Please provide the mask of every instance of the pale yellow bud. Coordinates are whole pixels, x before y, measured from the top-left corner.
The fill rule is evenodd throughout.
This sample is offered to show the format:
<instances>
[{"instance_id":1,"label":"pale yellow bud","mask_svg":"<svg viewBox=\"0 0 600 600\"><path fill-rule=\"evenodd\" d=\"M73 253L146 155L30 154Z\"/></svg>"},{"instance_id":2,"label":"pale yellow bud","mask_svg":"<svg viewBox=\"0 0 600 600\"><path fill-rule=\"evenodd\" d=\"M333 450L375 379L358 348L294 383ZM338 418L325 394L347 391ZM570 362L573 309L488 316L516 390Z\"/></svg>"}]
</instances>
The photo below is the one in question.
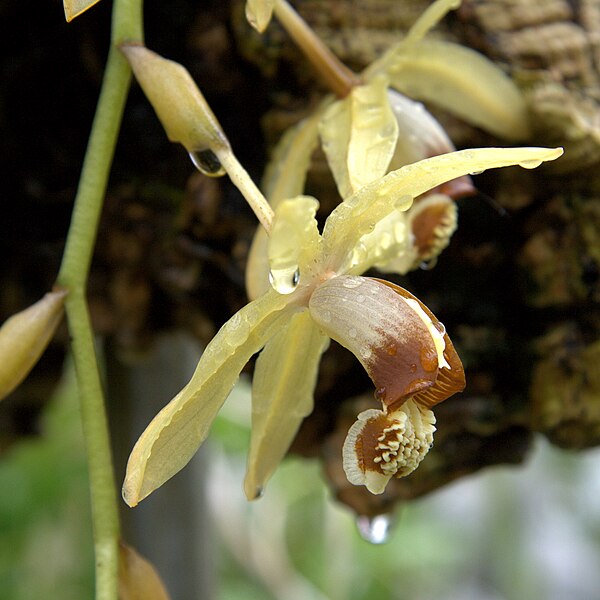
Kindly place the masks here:
<instances>
[{"instance_id":1,"label":"pale yellow bud","mask_svg":"<svg viewBox=\"0 0 600 600\"><path fill-rule=\"evenodd\" d=\"M228 148L229 143L216 118L188 71L180 64L164 58L142 45L122 45L120 48L131 65L136 78L154 109L165 130L170 141L180 143L191 153Z\"/></svg>"},{"instance_id":2,"label":"pale yellow bud","mask_svg":"<svg viewBox=\"0 0 600 600\"><path fill-rule=\"evenodd\" d=\"M40 358L57 328L63 316L64 310L64 300L67 293L64 289L47 293L40 301L9 318L0 329L0 399L4 398L20 384Z\"/></svg>"},{"instance_id":3,"label":"pale yellow bud","mask_svg":"<svg viewBox=\"0 0 600 600\"><path fill-rule=\"evenodd\" d=\"M153 565L147 560L138 554L135 549L121 541L119 545L119 596L120 600L169 600L169 596L160 578Z\"/></svg>"},{"instance_id":4,"label":"pale yellow bud","mask_svg":"<svg viewBox=\"0 0 600 600\"><path fill-rule=\"evenodd\" d=\"M86 11L100 0L63 0L63 3L66 21L69 22L81 14Z\"/></svg>"}]
</instances>

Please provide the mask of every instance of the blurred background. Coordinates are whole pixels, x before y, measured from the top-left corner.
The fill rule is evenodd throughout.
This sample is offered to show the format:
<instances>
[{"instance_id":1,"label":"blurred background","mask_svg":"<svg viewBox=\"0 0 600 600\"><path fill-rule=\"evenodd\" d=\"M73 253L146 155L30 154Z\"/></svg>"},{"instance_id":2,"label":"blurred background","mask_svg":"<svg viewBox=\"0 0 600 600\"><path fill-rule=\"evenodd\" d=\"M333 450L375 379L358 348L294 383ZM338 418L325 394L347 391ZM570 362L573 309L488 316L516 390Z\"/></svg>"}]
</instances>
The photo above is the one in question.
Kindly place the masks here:
<instances>
[{"instance_id":1,"label":"blurred background","mask_svg":"<svg viewBox=\"0 0 600 600\"><path fill-rule=\"evenodd\" d=\"M173 532L182 542L193 534L209 551L199 565L189 564L210 579L201 583L210 595L192 597L231 600L383 600L387 599L518 600L594 600L600 589L600 450L576 454L556 449L538 438L524 467L493 467L450 485L420 500L400 505L396 514L372 524L371 535L378 545L364 540L370 528L331 498L316 460L288 459L273 478L263 498L253 503L246 502L242 488L249 429L248 381L242 380L222 411L202 456L177 477L188 477L194 469L204 472L205 479L196 510L203 506L202 527ZM7 600L38 600L42 598L81 600L93 597L93 562L84 453L72 372L69 366L53 399L45 409L41 437L13 445L0 464L0 597ZM155 564L164 577L165 565ZM180 511L176 502L167 510Z\"/></svg>"}]
</instances>

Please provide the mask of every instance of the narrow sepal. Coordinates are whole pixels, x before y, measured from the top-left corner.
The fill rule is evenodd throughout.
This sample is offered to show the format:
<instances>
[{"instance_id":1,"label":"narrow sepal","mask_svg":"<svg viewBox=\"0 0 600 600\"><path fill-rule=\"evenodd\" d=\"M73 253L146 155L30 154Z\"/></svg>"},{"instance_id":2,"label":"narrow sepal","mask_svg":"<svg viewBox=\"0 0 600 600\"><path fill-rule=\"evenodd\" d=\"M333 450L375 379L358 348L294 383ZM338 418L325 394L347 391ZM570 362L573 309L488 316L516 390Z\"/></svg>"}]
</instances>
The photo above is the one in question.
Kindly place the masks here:
<instances>
[{"instance_id":1,"label":"narrow sepal","mask_svg":"<svg viewBox=\"0 0 600 600\"><path fill-rule=\"evenodd\" d=\"M488 59L470 48L443 41L425 40L399 53L396 61L387 70L392 86L410 97L431 102L503 139L516 140L526 140L531 136L531 130L527 106L523 95L510 78Z\"/></svg>"},{"instance_id":2,"label":"narrow sepal","mask_svg":"<svg viewBox=\"0 0 600 600\"><path fill-rule=\"evenodd\" d=\"M290 313L286 311L287 297L271 291L243 308L226 322L206 348L190 381L182 391L158 413L138 440L129 458L122 496L131 507L135 505L183 468L189 461L207 436L212 422L237 380L240 372L251 356L260 350Z\"/></svg>"},{"instance_id":3,"label":"narrow sepal","mask_svg":"<svg viewBox=\"0 0 600 600\"><path fill-rule=\"evenodd\" d=\"M312 412L314 391L321 356L329 341L313 322L307 310L293 316L290 322L268 341L256 363L252 388L252 430L247 473L244 485L246 495L250 500L259 497L268 481L289 448L303 419Z\"/></svg>"},{"instance_id":4,"label":"narrow sepal","mask_svg":"<svg viewBox=\"0 0 600 600\"><path fill-rule=\"evenodd\" d=\"M469 173L480 172L486 169L517 165L527 168L535 168L545 161L554 160L563 154L562 148L551 149L541 148L488 148L463 150L426 159L391 172L381 179L366 186L336 207L327 220L322 236L331 252L342 264L344 259L350 260L354 248L362 236L371 232L378 222L395 210L407 210L412 204L413 199L443 183Z\"/></svg>"}]
</instances>

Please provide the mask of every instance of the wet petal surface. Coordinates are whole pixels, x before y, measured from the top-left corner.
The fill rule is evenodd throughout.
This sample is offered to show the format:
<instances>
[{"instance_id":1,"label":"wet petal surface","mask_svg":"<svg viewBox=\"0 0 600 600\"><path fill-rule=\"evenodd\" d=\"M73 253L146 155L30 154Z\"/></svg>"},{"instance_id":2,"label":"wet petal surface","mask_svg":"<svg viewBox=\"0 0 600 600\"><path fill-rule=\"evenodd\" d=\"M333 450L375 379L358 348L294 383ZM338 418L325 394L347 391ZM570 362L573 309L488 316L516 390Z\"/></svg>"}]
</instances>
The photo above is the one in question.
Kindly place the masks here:
<instances>
[{"instance_id":1,"label":"wet petal surface","mask_svg":"<svg viewBox=\"0 0 600 600\"><path fill-rule=\"evenodd\" d=\"M313 408L313 395L321 356L330 340L321 334L313 322L307 310L293 316L290 322L268 341L257 361L252 386L252 431L247 473L244 485L246 495L250 500L258 497L290 446L303 419L311 413Z\"/></svg>"}]
</instances>

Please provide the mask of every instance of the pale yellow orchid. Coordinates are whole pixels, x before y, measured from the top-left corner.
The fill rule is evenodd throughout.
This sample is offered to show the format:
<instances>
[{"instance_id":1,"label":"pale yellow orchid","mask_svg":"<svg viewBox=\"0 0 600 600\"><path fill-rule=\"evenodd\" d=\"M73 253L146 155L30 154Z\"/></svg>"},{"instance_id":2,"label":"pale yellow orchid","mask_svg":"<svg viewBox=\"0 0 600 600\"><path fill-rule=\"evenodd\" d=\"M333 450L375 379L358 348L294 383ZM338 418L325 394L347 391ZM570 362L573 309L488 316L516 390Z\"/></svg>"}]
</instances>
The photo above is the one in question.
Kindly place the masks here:
<instances>
[{"instance_id":1,"label":"pale yellow orchid","mask_svg":"<svg viewBox=\"0 0 600 600\"><path fill-rule=\"evenodd\" d=\"M344 464L350 481L381 494L392 475L402 476L416 468L431 444L435 420L429 408L461 388L464 382L461 364L444 330L426 307L404 290L390 283L359 276L374 260L398 251L373 237L381 223L394 211L408 209L415 198L447 181L475 171L517 164L530 169L561 155L562 149L519 148L465 150L427 159L392 172L357 191L334 209L320 234L314 217L319 203L313 198L301 196L278 203L268 250L272 287L233 316L220 330L206 348L188 385L157 415L135 445L129 460L123 494L127 504L135 505L186 465L208 434L212 422L251 356L260 351L253 383L252 434L245 488L248 498L256 498L286 452L303 418L311 412L319 361L330 337L354 352L372 379L383 410L363 413L351 429L344 450Z\"/></svg>"},{"instance_id":2,"label":"pale yellow orchid","mask_svg":"<svg viewBox=\"0 0 600 600\"><path fill-rule=\"evenodd\" d=\"M455 147L441 125L416 98L431 101L468 122L508 140L526 139L530 133L525 102L521 93L508 77L490 61L473 50L452 43L428 40L425 36L448 12L460 4L459 0L438 0L421 16L402 40L350 82L342 98L326 97L312 115L285 134L275 150L264 179L263 188L271 206L276 207L281 200L302 194L312 153L320 141L341 197L346 198L390 171L426 158L454 151ZM408 211L392 211L372 234L378 248L386 243L398 252L385 252L385 257L372 255L372 265L382 271L404 274L422 264L432 263L448 244L457 224L457 209L453 200L474 191L470 178L464 176L428 192L428 197L418 200ZM249 298L256 298L266 290L268 269L266 258L267 234L258 228L249 256L246 281ZM285 0L274 2L275 14L301 46L319 46L319 42Z\"/></svg>"}]
</instances>

